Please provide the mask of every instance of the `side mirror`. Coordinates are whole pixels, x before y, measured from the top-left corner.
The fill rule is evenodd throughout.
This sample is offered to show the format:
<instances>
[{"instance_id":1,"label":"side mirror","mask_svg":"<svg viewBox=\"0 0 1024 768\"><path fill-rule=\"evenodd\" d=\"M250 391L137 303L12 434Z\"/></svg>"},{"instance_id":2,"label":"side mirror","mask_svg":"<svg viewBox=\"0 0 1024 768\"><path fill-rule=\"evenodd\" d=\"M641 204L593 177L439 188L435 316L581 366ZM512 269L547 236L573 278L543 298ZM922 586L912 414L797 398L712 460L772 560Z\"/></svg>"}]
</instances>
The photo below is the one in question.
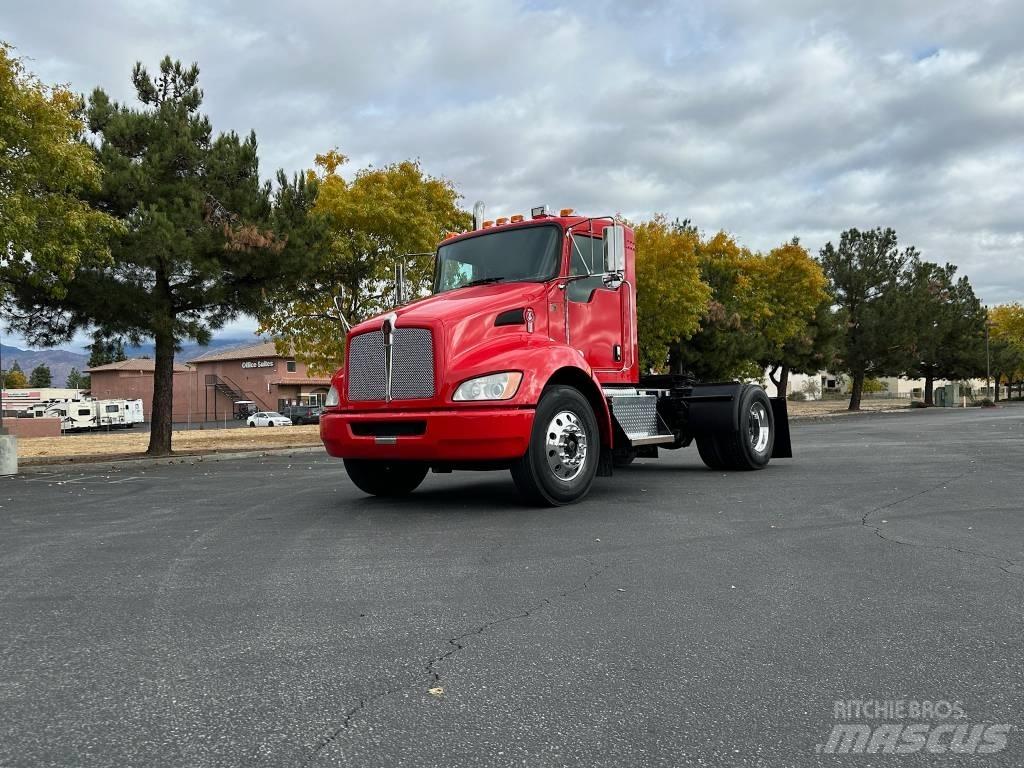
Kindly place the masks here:
<instances>
[{"instance_id":1,"label":"side mirror","mask_svg":"<svg viewBox=\"0 0 1024 768\"><path fill-rule=\"evenodd\" d=\"M623 225L617 224L603 228L604 268L606 273L620 273L624 271L625 265L625 229Z\"/></svg>"}]
</instances>

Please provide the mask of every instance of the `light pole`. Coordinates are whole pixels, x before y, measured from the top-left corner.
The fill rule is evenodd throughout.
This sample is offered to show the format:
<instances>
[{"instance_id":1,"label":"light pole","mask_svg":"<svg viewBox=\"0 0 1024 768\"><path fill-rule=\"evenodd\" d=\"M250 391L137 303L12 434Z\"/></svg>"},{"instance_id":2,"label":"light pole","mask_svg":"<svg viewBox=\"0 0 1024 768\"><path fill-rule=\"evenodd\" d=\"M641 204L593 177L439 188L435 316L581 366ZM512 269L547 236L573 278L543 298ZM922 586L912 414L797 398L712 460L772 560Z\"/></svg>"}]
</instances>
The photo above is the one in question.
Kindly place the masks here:
<instances>
[{"instance_id":1,"label":"light pole","mask_svg":"<svg viewBox=\"0 0 1024 768\"><path fill-rule=\"evenodd\" d=\"M990 383L991 379L990 342L990 332L991 322L989 316L989 311L986 304L986 323L985 327L986 355L986 385L987 395L994 398L994 394L991 390Z\"/></svg>"}]
</instances>

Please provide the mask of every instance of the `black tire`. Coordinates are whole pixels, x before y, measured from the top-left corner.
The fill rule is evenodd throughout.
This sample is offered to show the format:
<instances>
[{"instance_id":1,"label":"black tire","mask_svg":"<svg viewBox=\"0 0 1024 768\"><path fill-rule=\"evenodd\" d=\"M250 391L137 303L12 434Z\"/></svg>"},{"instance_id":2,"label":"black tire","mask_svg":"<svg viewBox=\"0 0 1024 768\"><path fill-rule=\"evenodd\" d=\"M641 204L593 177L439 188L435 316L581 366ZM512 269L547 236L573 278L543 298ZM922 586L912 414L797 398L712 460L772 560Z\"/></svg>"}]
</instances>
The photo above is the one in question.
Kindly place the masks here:
<instances>
[{"instance_id":1,"label":"black tire","mask_svg":"<svg viewBox=\"0 0 1024 768\"><path fill-rule=\"evenodd\" d=\"M726 464L721 455L716 441L713 436L699 436L696 440L699 455L703 462L709 469L716 470L721 470L726 468Z\"/></svg>"},{"instance_id":2,"label":"black tire","mask_svg":"<svg viewBox=\"0 0 1024 768\"><path fill-rule=\"evenodd\" d=\"M547 388L542 395L536 410L529 448L524 456L511 467L512 476L520 492L531 502L539 505L556 506L572 503L582 498L589 491L597 471L601 447L598 426L589 402L576 388L556 385ZM562 473L573 476L564 478L558 475L552 465L560 457L551 451L552 464L549 464L549 435L557 434L549 431L563 412L573 415L562 426L561 436L565 439L563 457L570 459L567 463L557 465ZM583 450L578 465L573 461L580 453L581 446ZM577 436L585 436L585 446Z\"/></svg>"},{"instance_id":3,"label":"black tire","mask_svg":"<svg viewBox=\"0 0 1024 768\"><path fill-rule=\"evenodd\" d=\"M714 441L726 469L745 471L763 469L769 463L774 444L775 434L774 419L770 401L762 388L754 385L748 385L741 391L739 406L739 432L735 433L715 436ZM755 409L762 415L762 419L767 421L768 434L766 440L759 438L755 432L759 432L764 423L755 419L753 413Z\"/></svg>"},{"instance_id":4,"label":"black tire","mask_svg":"<svg viewBox=\"0 0 1024 768\"><path fill-rule=\"evenodd\" d=\"M251 423L248 425L252 428L255 428L256 426L256 424L255 423Z\"/></svg>"},{"instance_id":5,"label":"black tire","mask_svg":"<svg viewBox=\"0 0 1024 768\"><path fill-rule=\"evenodd\" d=\"M427 465L421 462L351 459L344 459L344 464L349 477L356 486L367 494L384 497L394 497L407 495L416 489L422 482L428 471Z\"/></svg>"}]
</instances>

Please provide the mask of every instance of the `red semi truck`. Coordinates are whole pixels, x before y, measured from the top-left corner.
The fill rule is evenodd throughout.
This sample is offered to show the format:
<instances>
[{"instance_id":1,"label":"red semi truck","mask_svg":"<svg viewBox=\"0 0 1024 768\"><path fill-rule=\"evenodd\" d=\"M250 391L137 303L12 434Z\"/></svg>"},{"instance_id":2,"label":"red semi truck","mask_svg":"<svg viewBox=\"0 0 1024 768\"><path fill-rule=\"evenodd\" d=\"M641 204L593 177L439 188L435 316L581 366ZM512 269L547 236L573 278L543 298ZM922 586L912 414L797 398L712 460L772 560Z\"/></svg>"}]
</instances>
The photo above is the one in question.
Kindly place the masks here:
<instances>
[{"instance_id":1,"label":"red semi truck","mask_svg":"<svg viewBox=\"0 0 1024 768\"><path fill-rule=\"evenodd\" d=\"M411 493L430 471L506 469L527 499L547 506L570 503L584 497L597 475L607 476L636 457L657 457L659 449L679 449L695 442L703 462L712 469L754 470L765 467L771 458L791 457L785 398L769 398L760 386L739 382L699 383L680 375L641 375L638 352L633 230L609 217L584 217L564 208L556 217L540 206L526 216L482 222L482 204L476 204L473 231L446 237L435 253L433 290L431 296L401 305L402 270L396 270L396 309L348 328L344 367L335 373L319 425L327 453L343 459L352 481L369 495L392 496Z\"/></svg>"}]
</instances>

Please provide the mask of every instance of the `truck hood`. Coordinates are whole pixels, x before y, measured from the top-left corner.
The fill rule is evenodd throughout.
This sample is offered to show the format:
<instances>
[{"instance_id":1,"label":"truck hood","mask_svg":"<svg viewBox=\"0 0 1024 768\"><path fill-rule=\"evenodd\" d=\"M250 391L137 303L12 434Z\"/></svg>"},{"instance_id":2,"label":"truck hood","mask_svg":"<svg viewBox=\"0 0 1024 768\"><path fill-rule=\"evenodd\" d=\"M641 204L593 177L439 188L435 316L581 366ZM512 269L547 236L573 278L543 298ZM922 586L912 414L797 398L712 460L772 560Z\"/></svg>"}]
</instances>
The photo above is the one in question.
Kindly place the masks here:
<instances>
[{"instance_id":1,"label":"truck hood","mask_svg":"<svg viewBox=\"0 0 1024 768\"><path fill-rule=\"evenodd\" d=\"M449 328L483 314L496 314L506 310L534 305L546 295L548 284L519 282L504 284L498 283L457 289L433 295L396 309L393 313L398 317L396 326L415 326L430 327L440 325ZM379 329L384 315L378 315L352 328L353 335L372 330Z\"/></svg>"}]
</instances>

